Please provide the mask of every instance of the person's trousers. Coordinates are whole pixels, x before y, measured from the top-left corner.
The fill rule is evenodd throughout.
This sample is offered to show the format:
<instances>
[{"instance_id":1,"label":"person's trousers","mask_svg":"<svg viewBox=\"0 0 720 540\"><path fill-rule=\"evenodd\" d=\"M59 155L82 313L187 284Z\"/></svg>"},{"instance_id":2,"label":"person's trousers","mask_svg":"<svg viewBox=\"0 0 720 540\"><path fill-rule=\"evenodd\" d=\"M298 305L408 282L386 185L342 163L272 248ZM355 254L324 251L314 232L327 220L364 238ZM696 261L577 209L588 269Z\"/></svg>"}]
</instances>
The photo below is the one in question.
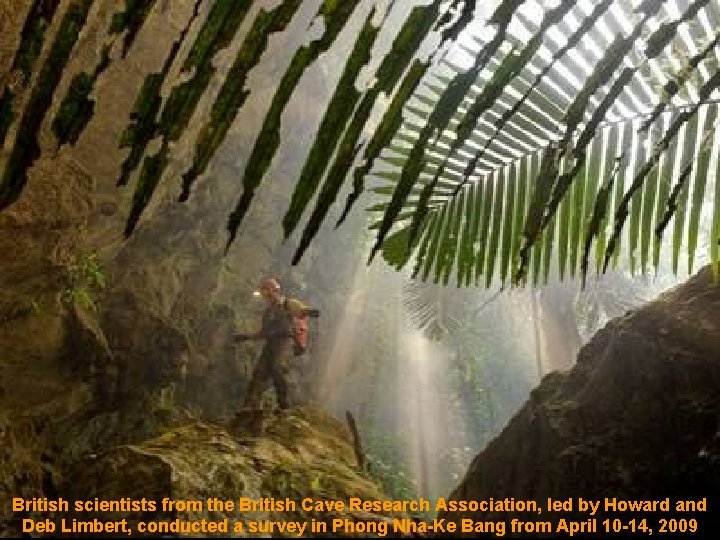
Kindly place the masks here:
<instances>
[{"instance_id":1,"label":"person's trousers","mask_svg":"<svg viewBox=\"0 0 720 540\"><path fill-rule=\"evenodd\" d=\"M263 394L267 386L268 380L271 379L277 392L278 405L282 409L287 409L290 407L289 398L289 388L288 377L290 368L288 355L281 352L273 354L262 354L258 360L249 383L246 395L244 407L249 408L260 408Z\"/></svg>"}]
</instances>

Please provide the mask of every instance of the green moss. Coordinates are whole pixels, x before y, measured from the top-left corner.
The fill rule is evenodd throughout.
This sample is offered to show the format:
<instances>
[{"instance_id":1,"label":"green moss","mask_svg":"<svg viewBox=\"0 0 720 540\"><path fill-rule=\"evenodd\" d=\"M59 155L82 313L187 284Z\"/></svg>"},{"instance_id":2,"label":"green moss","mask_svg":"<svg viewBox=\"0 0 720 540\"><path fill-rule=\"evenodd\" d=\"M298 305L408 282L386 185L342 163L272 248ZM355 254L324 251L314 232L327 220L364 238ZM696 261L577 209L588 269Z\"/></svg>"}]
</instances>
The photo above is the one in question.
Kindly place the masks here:
<instances>
[{"instance_id":1,"label":"green moss","mask_svg":"<svg viewBox=\"0 0 720 540\"><path fill-rule=\"evenodd\" d=\"M107 45L103 50L101 61L92 74L83 72L75 76L53 122L52 127L60 145L67 143L75 144L80 135L93 115L95 103L90 97L99 76L106 69L110 62L109 55L109 49Z\"/></svg>"},{"instance_id":2,"label":"green moss","mask_svg":"<svg viewBox=\"0 0 720 540\"><path fill-rule=\"evenodd\" d=\"M22 76L23 84L27 84L31 77L34 64L42 49L45 31L56 11L60 0L35 0L28 14L22 30L19 46L12 65L11 72ZM15 119L12 109L15 93L6 85L0 99L0 147L4 144L10 126Z\"/></svg>"},{"instance_id":3,"label":"green moss","mask_svg":"<svg viewBox=\"0 0 720 540\"><path fill-rule=\"evenodd\" d=\"M125 185L128 181L131 174L139 164L146 146L153 137L157 126L156 120L162 101L160 91L164 78L164 74L153 73L147 76L142 86L131 114L131 124L122 135L120 144L121 148L131 148L130 153L121 166L121 172L118 185Z\"/></svg>"},{"instance_id":4,"label":"green moss","mask_svg":"<svg viewBox=\"0 0 720 540\"><path fill-rule=\"evenodd\" d=\"M184 69L188 70L193 67L208 64L216 53L230 44L236 32L243 20L251 4L249 0L216 0L184 64Z\"/></svg>"},{"instance_id":5,"label":"green moss","mask_svg":"<svg viewBox=\"0 0 720 540\"><path fill-rule=\"evenodd\" d=\"M184 202L189 196L192 185L197 177L205 172L210 161L225 138L232 124L249 93L244 88L248 72L257 64L266 48L271 34L285 29L300 5L301 0L290 0L282 3L271 11L261 10L254 21L251 29L237 56L212 108L210 121L205 124L198 137L196 144L194 161L190 169L183 177L183 191L180 198Z\"/></svg>"},{"instance_id":6,"label":"green moss","mask_svg":"<svg viewBox=\"0 0 720 540\"><path fill-rule=\"evenodd\" d=\"M345 127L349 120L348 111L354 109L361 95L355 84L359 73L371 58L371 52L376 40L380 27L373 24L372 20L375 14L374 9L368 16L349 57L334 94L327 108L314 142L295 188L289 208L283 220L284 233L286 238L293 232L305 208L315 193L327 168L337 143L341 138Z\"/></svg>"},{"instance_id":7,"label":"green moss","mask_svg":"<svg viewBox=\"0 0 720 540\"><path fill-rule=\"evenodd\" d=\"M59 0L36 0L30 10L22 31L20 44L13 65L13 71L20 70L28 80L32 73L33 66L42 49L45 32L51 21L58 7Z\"/></svg>"},{"instance_id":8,"label":"green moss","mask_svg":"<svg viewBox=\"0 0 720 540\"><path fill-rule=\"evenodd\" d=\"M113 16L109 31L112 34L118 34L126 31L123 44L123 57L125 57L135 40L147 17L154 6L157 0L125 0L125 11L117 13Z\"/></svg>"},{"instance_id":9,"label":"green moss","mask_svg":"<svg viewBox=\"0 0 720 540\"><path fill-rule=\"evenodd\" d=\"M324 52L330 48L358 4L358 0L348 0L341 3L329 14L325 14L329 6L323 4L317 14L325 18L325 31L320 38L297 50L278 87L246 167L243 179L243 195L231 216L228 227L230 234L229 244L233 242L239 227L269 166L280 143L280 124L282 114L306 68Z\"/></svg>"},{"instance_id":10,"label":"green moss","mask_svg":"<svg viewBox=\"0 0 720 540\"><path fill-rule=\"evenodd\" d=\"M158 128L157 118L162 104L161 89L170 68L176 59L182 44L190 28L198 15L202 0L196 0L193 13L185 27L173 44L160 72L151 74L146 77L136 100L130 117L131 123L121 136L120 148L131 148L130 152L122 165L118 185L125 185L129 180L131 174L139 165L148 143L156 136Z\"/></svg>"},{"instance_id":11,"label":"green moss","mask_svg":"<svg viewBox=\"0 0 720 540\"><path fill-rule=\"evenodd\" d=\"M331 14L337 9L339 2L339 0L324 0L322 8L322 11L323 15L327 15Z\"/></svg>"},{"instance_id":12,"label":"green moss","mask_svg":"<svg viewBox=\"0 0 720 540\"><path fill-rule=\"evenodd\" d=\"M84 72L74 77L69 89L68 94L62 104L52 125L53 130L60 144L76 142L81 132L82 128L93 115L94 104L88 97L92 90L94 81L90 75Z\"/></svg>"},{"instance_id":13,"label":"green moss","mask_svg":"<svg viewBox=\"0 0 720 540\"><path fill-rule=\"evenodd\" d=\"M0 209L6 207L18 197L27 180L27 171L40 154L37 135L43 120L52 103L52 97L61 78L62 73L80 32L86 21L87 16L93 0L79 0L70 4L64 16L47 59L42 69L19 126L17 139L9 158L0 186Z\"/></svg>"},{"instance_id":14,"label":"green moss","mask_svg":"<svg viewBox=\"0 0 720 540\"><path fill-rule=\"evenodd\" d=\"M91 73L84 72L75 76L57 114L52 125L53 130L60 144L75 143L94 114L95 101L90 96L99 77L110 65L110 54L111 44L106 44L103 49L101 58L98 64ZM126 54L157 0L125 0L126 7L125 11L114 14L108 30L109 34L118 34L126 32L123 42L123 58Z\"/></svg>"},{"instance_id":15,"label":"green moss","mask_svg":"<svg viewBox=\"0 0 720 540\"><path fill-rule=\"evenodd\" d=\"M198 102L205 91L211 79L214 69L208 68L198 70L192 79L173 88L172 92L163 109L159 125L159 131L169 140L178 140L186 128L196 108Z\"/></svg>"},{"instance_id":16,"label":"green moss","mask_svg":"<svg viewBox=\"0 0 720 540\"><path fill-rule=\"evenodd\" d=\"M215 71L212 61L217 53L229 45L243 20L251 4L248 0L216 0L184 64L186 70L194 68L194 73L190 80L173 88L162 110L160 120L157 125L151 120L140 120L144 129L134 134L140 136L143 148L158 133L163 135L163 144L158 154L146 159L134 197L132 209L127 221L125 234L129 236L133 231L161 178L168 161L168 141L178 140L186 128ZM151 102L159 98L159 87L158 94L151 94L146 98ZM136 143L132 148L136 151L140 149ZM123 175L127 173L124 164ZM138 156L137 152L129 157Z\"/></svg>"},{"instance_id":17,"label":"green moss","mask_svg":"<svg viewBox=\"0 0 720 540\"><path fill-rule=\"evenodd\" d=\"M130 236L134 230L145 208L149 202L158 184L164 170L167 165L167 147L164 145L156 155L147 157L144 161L142 169L139 178L137 187L133 197L133 204L126 224L125 235Z\"/></svg>"},{"instance_id":18,"label":"green moss","mask_svg":"<svg viewBox=\"0 0 720 540\"><path fill-rule=\"evenodd\" d=\"M194 77L173 89L163 109L160 125L160 132L169 140L178 140L186 128L196 108L198 102L205 91L215 71L212 61L215 55L230 44L250 6L251 2L234 0L217 0L199 34L184 64L185 71L195 68Z\"/></svg>"},{"instance_id":19,"label":"green moss","mask_svg":"<svg viewBox=\"0 0 720 540\"><path fill-rule=\"evenodd\" d=\"M14 96L13 92L7 87L0 98L0 148L4 143L10 126L14 119L12 107Z\"/></svg>"}]
</instances>

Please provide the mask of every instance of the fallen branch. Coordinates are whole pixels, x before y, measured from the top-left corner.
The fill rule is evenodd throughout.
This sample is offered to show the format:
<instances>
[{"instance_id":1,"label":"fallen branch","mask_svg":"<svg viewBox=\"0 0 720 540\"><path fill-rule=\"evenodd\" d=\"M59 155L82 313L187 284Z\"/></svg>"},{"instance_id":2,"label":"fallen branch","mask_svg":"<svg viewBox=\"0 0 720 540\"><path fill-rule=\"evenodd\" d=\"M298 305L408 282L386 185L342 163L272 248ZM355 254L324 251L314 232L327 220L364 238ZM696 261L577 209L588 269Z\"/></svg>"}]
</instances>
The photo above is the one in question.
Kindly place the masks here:
<instances>
[{"instance_id":1,"label":"fallen branch","mask_svg":"<svg viewBox=\"0 0 720 540\"><path fill-rule=\"evenodd\" d=\"M359 466L361 470L365 470L365 456L363 450L360 436L354 416L350 411L346 411L346 417L349 428L353 437L353 446L355 455Z\"/></svg>"}]
</instances>

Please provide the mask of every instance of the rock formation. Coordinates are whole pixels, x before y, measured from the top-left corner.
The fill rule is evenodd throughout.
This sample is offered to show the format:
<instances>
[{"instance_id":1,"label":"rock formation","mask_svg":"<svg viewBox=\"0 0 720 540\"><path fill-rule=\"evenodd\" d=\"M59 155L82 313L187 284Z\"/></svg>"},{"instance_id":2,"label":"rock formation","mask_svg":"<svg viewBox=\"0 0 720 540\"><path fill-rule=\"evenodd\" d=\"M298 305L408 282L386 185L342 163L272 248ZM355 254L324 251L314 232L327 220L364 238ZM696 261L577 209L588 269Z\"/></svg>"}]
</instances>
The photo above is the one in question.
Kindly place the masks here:
<instances>
[{"instance_id":1,"label":"rock formation","mask_svg":"<svg viewBox=\"0 0 720 540\"><path fill-rule=\"evenodd\" d=\"M210 109L262 3L188 0L0 0L0 199L0 441L0 501L14 495L41 496L57 489L75 458L158 435L188 408L208 418L223 418L238 408L256 351L253 345L235 347L229 338L235 329L256 326L261 305L252 303L252 292L262 274L286 268L291 253L279 244L282 229L277 217L290 200L289 184L303 154L299 147L281 153L271 171L279 179L260 192L236 248L223 258L225 221L237 196L238 174L269 101L266 83L277 83L295 43L301 41L315 11L302 9L294 30L266 44L275 61L252 72L247 102L228 139L204 175L196 180L189 200L180 203L181 177L193 159L198 130L210 120ZM123 233L143 183L141 171L157 153L164 137L169 142L166 172L131 238ZM147 126L157 120L143 107L182 93L192 78L192 99L185 100L176 125ZM185 61L198 39L211 46L194 57L212 76L195 80ZM281 278L291 289L306 280L313 256L296 270L282 271ZM307 91L317 96L331 88L320 72ZM75 435L61 442L56 439L59 429ZM288 115L300 114L302 107L290 105ZM243 19L240 5L253 6ZM5 522L6 505L1 505L0 524ZM134 158L140 159L134 171L127 168ZM330 54L321 64L339 61ZM322 107L322 100L312 99L312 107ZM288 135L302 141L297 129Z\"/></svg>"},{"instance_id":2,"label":"rock formation","mask_svg":"<svg viewBox=\"0 0 720 540\"><path fill-rule=\"evenodd\" d=\"M369 500L382 500L388 498L359 468L350 432L345 425L314 409L306 408L290 412L251 411L223 424L211 423L188 416L173 415L169 410L142 418L138 409L133 420L129 415L122 419L112 415L78 418L64 426L63 432L54 431L57 454L53 457L67 459L56 484L46 479L44 495L69 501L118 500L126 499L155 501L158 506L164 497L179 501L200 501L204 508L200 512L184 509L180 511L89 513L34 513L16 514L4 521L0 533L18 533L21 519L27 517L56 520L67 519L112 521L127 519L134 529L138 522L225 520L244 523L247 532L247 521L265 521L310 523L312 519L329 522L334 518L367 521L387 519L379 515L305 511L300 504L304 498L323 500L348 500L351 496ZM289 498L297 503L293 511L265 509L254 511L209 511L206 502L209 497L238 504L241 498L257 500L270 497L282 502ZM105 441L104 451L81 446L98 438ZM43 474L53 475L53 466L48 464Z\"/></svg>"},{"instance_id":3,"label":"rock formation","mask_svg":"<svg viewBox=\"0 0 720 540\"><path fill-rule=\"evenodd\" d=\"M670 291L644 307L612 321L581 350L576 365L569 372L548 374L523 408L473 462L464 480L450 496L458 501L508 498L537 500L544 504L548 498L565 500L569 498L643 500L706 500L712 506L720 493L720 287L713 281L708 267L685 284ZM700 529L705 536L720 526L716 507L705 514L691 516L701 519ZM443 517L453 520L471 518L478 521L508 518L500 513L449 513ZM533 521L562 517L558 515L530 516Z\"/></svg>"}]
</instances>

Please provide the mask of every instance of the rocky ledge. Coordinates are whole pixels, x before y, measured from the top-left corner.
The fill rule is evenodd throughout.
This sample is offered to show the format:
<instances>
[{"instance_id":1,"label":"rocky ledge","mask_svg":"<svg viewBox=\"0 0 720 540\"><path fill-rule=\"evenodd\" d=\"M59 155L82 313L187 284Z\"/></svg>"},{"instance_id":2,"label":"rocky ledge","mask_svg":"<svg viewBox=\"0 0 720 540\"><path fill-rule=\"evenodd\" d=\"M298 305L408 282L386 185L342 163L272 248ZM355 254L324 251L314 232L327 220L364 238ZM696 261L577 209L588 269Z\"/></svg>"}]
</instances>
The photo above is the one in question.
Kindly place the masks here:
<instances>
[{"instance_id":1,"label":"rocky ledge","mask_svg":"<svg viewBox=\"0 0 720 540\"><path fill-rule=\"evenodd\" d=\"M230 532L221 537L270 536L297 536L296 532L288 530L264 534L248 534L248 522L294 522L310 524L313 520L328 522L337 517L355 522L388 522L388 517L363 513L304 510L301 503L305 499L316 501L346 501L353 497L369 500L384 500L390 498L359 468L350 430L342 423L312 407L289 411L246 411L226 423L210 423L189 417L180 425L168 428L159 436L134 444L121 444L101 453L84 455L70 466L54 495L70 502L71 510L75 501L142 501L157 501L156 511L123 511L108 513L73 513L33 515L36 519L47 518L58 524L64 518L69 527L73 520L126 521L139 537L138 522L196 522L229 520ZM257 503L253 511L218 509L210 511L206 502L210 498L226 501ZM204 501L203 508L199 510L188 504L164 513L159 506L165 497L180 502ZM243 522L243 531L233 534L232 524ZM194 533L164 535L169 536L214 536ZM281 506L289 499L297 504L288 510ZM373 536L349 533L325 536ZM313 536L307 530L303 536Z\"/></svg>"}]
</instances>

